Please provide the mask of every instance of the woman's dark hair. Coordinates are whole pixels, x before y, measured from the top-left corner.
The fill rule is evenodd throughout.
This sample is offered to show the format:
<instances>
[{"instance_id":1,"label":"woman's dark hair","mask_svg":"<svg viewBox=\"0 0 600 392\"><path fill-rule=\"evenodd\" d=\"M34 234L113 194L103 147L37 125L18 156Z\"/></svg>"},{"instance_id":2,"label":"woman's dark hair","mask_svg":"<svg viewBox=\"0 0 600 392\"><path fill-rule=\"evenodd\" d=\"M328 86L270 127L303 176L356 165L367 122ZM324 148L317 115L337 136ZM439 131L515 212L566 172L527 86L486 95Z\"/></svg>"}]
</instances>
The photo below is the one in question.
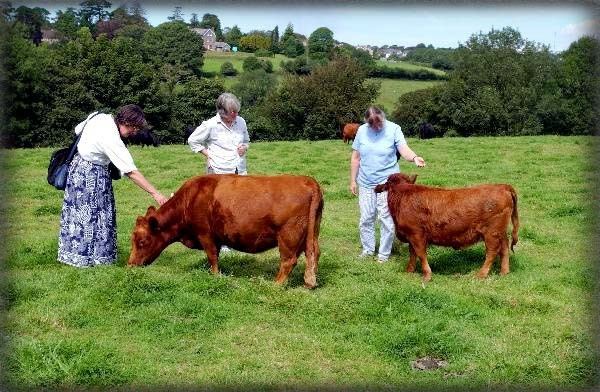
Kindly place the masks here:
<instances>
[{"instance_id":1,"label":"woman's dark hair","mask_svg":"<svg viewBox=\"0 0 600 392\"><path fill-rule=\"evenodd\" d=\"M118 124L126 125L135 127L139 129L145 128L147 124L143 111L138 105L132 104L131 104L120 107L118 110L115 117L115 122Z\"/></svg>"}]
</instances>

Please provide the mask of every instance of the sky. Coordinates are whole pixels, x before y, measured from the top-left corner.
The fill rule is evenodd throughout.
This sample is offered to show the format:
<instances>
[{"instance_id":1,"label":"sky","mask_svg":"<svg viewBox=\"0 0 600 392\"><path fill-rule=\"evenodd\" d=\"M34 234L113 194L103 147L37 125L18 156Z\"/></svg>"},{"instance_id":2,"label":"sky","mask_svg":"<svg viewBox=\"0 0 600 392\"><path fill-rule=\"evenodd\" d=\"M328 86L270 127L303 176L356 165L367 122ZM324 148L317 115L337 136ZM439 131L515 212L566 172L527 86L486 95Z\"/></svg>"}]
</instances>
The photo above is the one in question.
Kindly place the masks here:
<instances>
[{"instance_id":1,"label":"sky","mask_svg":"<svg viewBox=\"0 0 600 392\"><path fill-rule=\"evenodd\" d=\"M584 35L598 34L600 30L600 8L584 1L506 2L471 2L467 1L418 3L414 2L385 0L379 1L289 1L215 0L211 1L140 1L150 24L154 26L168 21L176 6L181 6L184 20L188 22L194 12L200 20L205 13L217 14L222 28L237 25L244 34L252 30L271 30L277 25L281 36L287 25L291 23L295 32L308 36L319 27L326 27L333 31L335 40L355 45L385 45L414 46L420 43L437 47L456 47L461 43L465 43L471 35L509 27L517 29L525 39L547 45L554 51L565 51L572 42ZM21 5L45 7L54 17L57 10L64 10L68 7L79 8L80 1L12 1L13 7ZM111 1L113 8L127 1Z\"/></svg>"}]
</instances>

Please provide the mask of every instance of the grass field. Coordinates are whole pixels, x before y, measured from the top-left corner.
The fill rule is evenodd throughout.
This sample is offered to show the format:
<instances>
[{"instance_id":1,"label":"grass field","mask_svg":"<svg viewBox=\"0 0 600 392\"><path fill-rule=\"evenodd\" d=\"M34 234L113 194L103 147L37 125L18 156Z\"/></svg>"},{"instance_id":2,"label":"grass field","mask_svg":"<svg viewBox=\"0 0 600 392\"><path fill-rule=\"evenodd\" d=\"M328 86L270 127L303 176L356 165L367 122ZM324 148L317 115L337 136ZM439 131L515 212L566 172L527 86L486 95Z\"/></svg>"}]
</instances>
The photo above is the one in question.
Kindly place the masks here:
<instances>
[{"instance_id":1,"label":"grass field","mask_svg":"<svg viewBox=\"0 0 600 392\"><path fill-rule=\"evenodd\" d=\"M253 55L252 53L236 52L205 52L204 59L203 71L210 72L220 73L221 65L227 61L231 62L236 70L240 73L244 71L242 67L244 59ZM273 65L273 71L277 72L281 69L280 65L281 61L286 61L290 59L281 54L277 54L272 57L259 57L261 59L270 61Z\"/></svg>"},{"instance_id":2,"label":"grass field","mask_svg":"<svg viewBox=\"0 0 600 392\"><path fill-rule=\"evenodd\" d=\"M174 243L148 268L124 269L130 251L129 237L137 216L144 213L153 200L128 180L115 181L119 255L117 265L80 270L56 262L58 224L63 196L44 181L50 149L5 150L7 183L3 185L11 201L2 206L7 235L4 244L8 280L3 290L8 300L3 335L8 342L1 363L12 389L36 390L45 387L99 386L127 390L161 386L276 390L317 388L386 390L507 387L558 390L589 386L598 374L599 361L592 348L592 302L596 254L589 249L592 229L592 184L598 173L597 164L586 159L599 155L593 137L542 137L452 138L408 141L429 163L420 170L402 161L401 170L419 174L418 183L439 186L466 186L471 184L503 182L513 184L519 193L520 241L511 257L511 273L500 278L497 264L485 281L474 278L485 257L482 244L463 250L432 247L429 251L433 280L423 287L420 274L405 274L408 252L406 244L396 244L390 262L384 265L359 259L357 200L347 191L350 147L341 141L253 143L249 152L249 171L255 174L300 173L314 176L324 187L325 203L320 240L322 253L318 273L319 288L309 291L303 288L304 256L283 288L272 283L279 264L277 250L256 255L233 253L220 258L221 277L209 275L205 254ZM203 172L203 162L184 145L130 149L139 168L165 195L176 190L187 178ZM431 371L414 370L410 363L427 355L448 361L447 367ZM248 208L252 208L252 195L248 195Z\"/></svg>"},{"instance_id":3,"label":"grass field","mask_svg":"<svg viewBox=\"0 0 600 392\"><path fill-rule=\"evenodd\" d=\"M398 98L402 95L409 92L431 87L445 82L442 81L421 81L405 80L380 78L369 80L380 81L381 85L380 93L375 102L377 104L382 106L388 114L391 114L395 107L398 101Z\"/></svg>"},{"instance_id":4,"label":"grass field","mask_svg":"<svg viewBox=\"0 0 600 392\"><path fill-rule=\"evenodd\" d=\"M438 75L445 75L446 73L445 71L420 65L413 64L403 61L397 61L377 60L377 64L393 68L400 68L408 70L417 70L424 69Z\"/></svg>"}]
</instances>

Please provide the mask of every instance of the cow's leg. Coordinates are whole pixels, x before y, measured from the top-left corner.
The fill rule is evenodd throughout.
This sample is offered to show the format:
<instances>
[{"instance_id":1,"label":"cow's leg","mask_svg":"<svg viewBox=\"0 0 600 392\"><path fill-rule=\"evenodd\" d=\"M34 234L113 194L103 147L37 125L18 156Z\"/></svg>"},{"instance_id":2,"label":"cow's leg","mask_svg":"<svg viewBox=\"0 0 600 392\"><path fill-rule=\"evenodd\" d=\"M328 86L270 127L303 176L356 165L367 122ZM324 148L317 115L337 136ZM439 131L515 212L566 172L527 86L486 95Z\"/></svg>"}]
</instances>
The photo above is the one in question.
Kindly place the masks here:
<instances>
[{"instance_id":1,"label":"cow's leg","mask_svg":"<svg viewBox=\"0 0 600 392\"><path fill-rule=\"evenodd\" d=\"M217 247L214 242L211 238L199 237L198 240L205 252L210 263L211 273L215 274L219 274L218 259L219 251L220 247Z\"/></svg>"},{"instance_id":2,"label":"cow's leg","mask_svg":"<svg viewBox=\"0 0 600 392\"><path fill-rule=\"evenodd\" d=\"M487 235L489 236L484 236L484 240L486 248L486 257L484 263L479 271L477 275L478 278L483 278L487 277L490 269L495 259L498 254L500 249L500 245L501 241L497 237L493 235Z\"/></svg>"},{"instance_id":3,"label":"cow's leg","mask_svg":"<svg viewBox=\"0 0 600 392\"><path fill-rule=\"evenodd\" d=\"M408 273L412 273L415 271L416 265L416 255L413 247L409 242L409 253L410 253L409 257L409 261L406 268L406 272Z\"/></svg>"},{"instance_id":4,"label":"cow's leg","mask_svg":"<svg viewBox=\"0 0 600 392\"><path fill-rule=\"evenodd\" d=\"M291 225L289 229L283 228L278 236L278 247L280 254L280 268L276 276L275 280L277 284L282 284L286 282L290 273L297 263L298 256L301 252L303 248L299 245L304 243L305 239L304 237L300 242L294 233L298 233L297 225Z\"/></svg>"},{"instance_id":5,"label":"cow's leg","mask_svg":"<svg viewBox=\"0 0 600 392\"><path fill-rule=\"evenodd\" d=\"M501 262L500 275L505 275L509 273L509 251L508 238L504 237L503 238L500 250L500 256Z\"/></svg>"},{"instance_id":6,"label":"cow's leg","mask_svg":"<svg viewBox=\"0 0 600 392\"><path fill-rule=\"evenodd\" d=\"M305 250L306 264L305 271L304 275L305 287L310 288L315 288L317 284L316 281L316 277L318 266L318 261L320 254L320 250L317 238L314 243L314 249L309 249L309 247L305 245ZM302 249L299 249L299 253L295 256L299 257L302 252Z\"/></svg>"},{"instance_id":7,"label":"cow's leg","mask_svg":"<svg viewBox=\"0 0 600 392\"><path fill-rule=\"evenodd\" d=\"M409 243L413 244L413 249L415 254L421 261L421 266L423 277L423 281L426 282L431 280L432 272L427 260L427 255L426 251L427 245L424 240L420 240L416 241L412 241Z\"/></svg>"}]
</instances>

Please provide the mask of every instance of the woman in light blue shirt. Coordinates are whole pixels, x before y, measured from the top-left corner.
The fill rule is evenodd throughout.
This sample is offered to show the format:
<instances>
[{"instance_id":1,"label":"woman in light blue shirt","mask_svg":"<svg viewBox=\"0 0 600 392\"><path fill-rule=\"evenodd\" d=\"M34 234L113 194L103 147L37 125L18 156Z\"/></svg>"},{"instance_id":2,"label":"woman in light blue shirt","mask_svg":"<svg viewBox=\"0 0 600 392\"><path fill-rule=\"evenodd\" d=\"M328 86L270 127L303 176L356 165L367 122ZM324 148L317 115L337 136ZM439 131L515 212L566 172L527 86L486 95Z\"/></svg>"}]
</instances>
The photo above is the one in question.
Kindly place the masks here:
<instances>
[{"instance_id":1,"label":"woman in light blue shirt","mask_svg":"<svg viewBox=\"0 0 600 392\"><path fill-rule=\"evenodd\" d=\"M400 172L397 160L397 152L406 160L413 162L418 167L422 167L426 164L423 158L417 155L408 145L399 125L387 120L383 111L375 106L370 106L365 113L365 124L360 126L353 143L350 170L350 190L354 195L358 195L360 214L359 229L362 248L361 257L369 257L375 255L375 221L378 216L380 223L380 244L378 252L378 260L381 264L389 259L395 234L394 224L388 208L387 199L387 192L374 193L375 186L386 182L389 175Z\"/></svg>"}]
</instances>

